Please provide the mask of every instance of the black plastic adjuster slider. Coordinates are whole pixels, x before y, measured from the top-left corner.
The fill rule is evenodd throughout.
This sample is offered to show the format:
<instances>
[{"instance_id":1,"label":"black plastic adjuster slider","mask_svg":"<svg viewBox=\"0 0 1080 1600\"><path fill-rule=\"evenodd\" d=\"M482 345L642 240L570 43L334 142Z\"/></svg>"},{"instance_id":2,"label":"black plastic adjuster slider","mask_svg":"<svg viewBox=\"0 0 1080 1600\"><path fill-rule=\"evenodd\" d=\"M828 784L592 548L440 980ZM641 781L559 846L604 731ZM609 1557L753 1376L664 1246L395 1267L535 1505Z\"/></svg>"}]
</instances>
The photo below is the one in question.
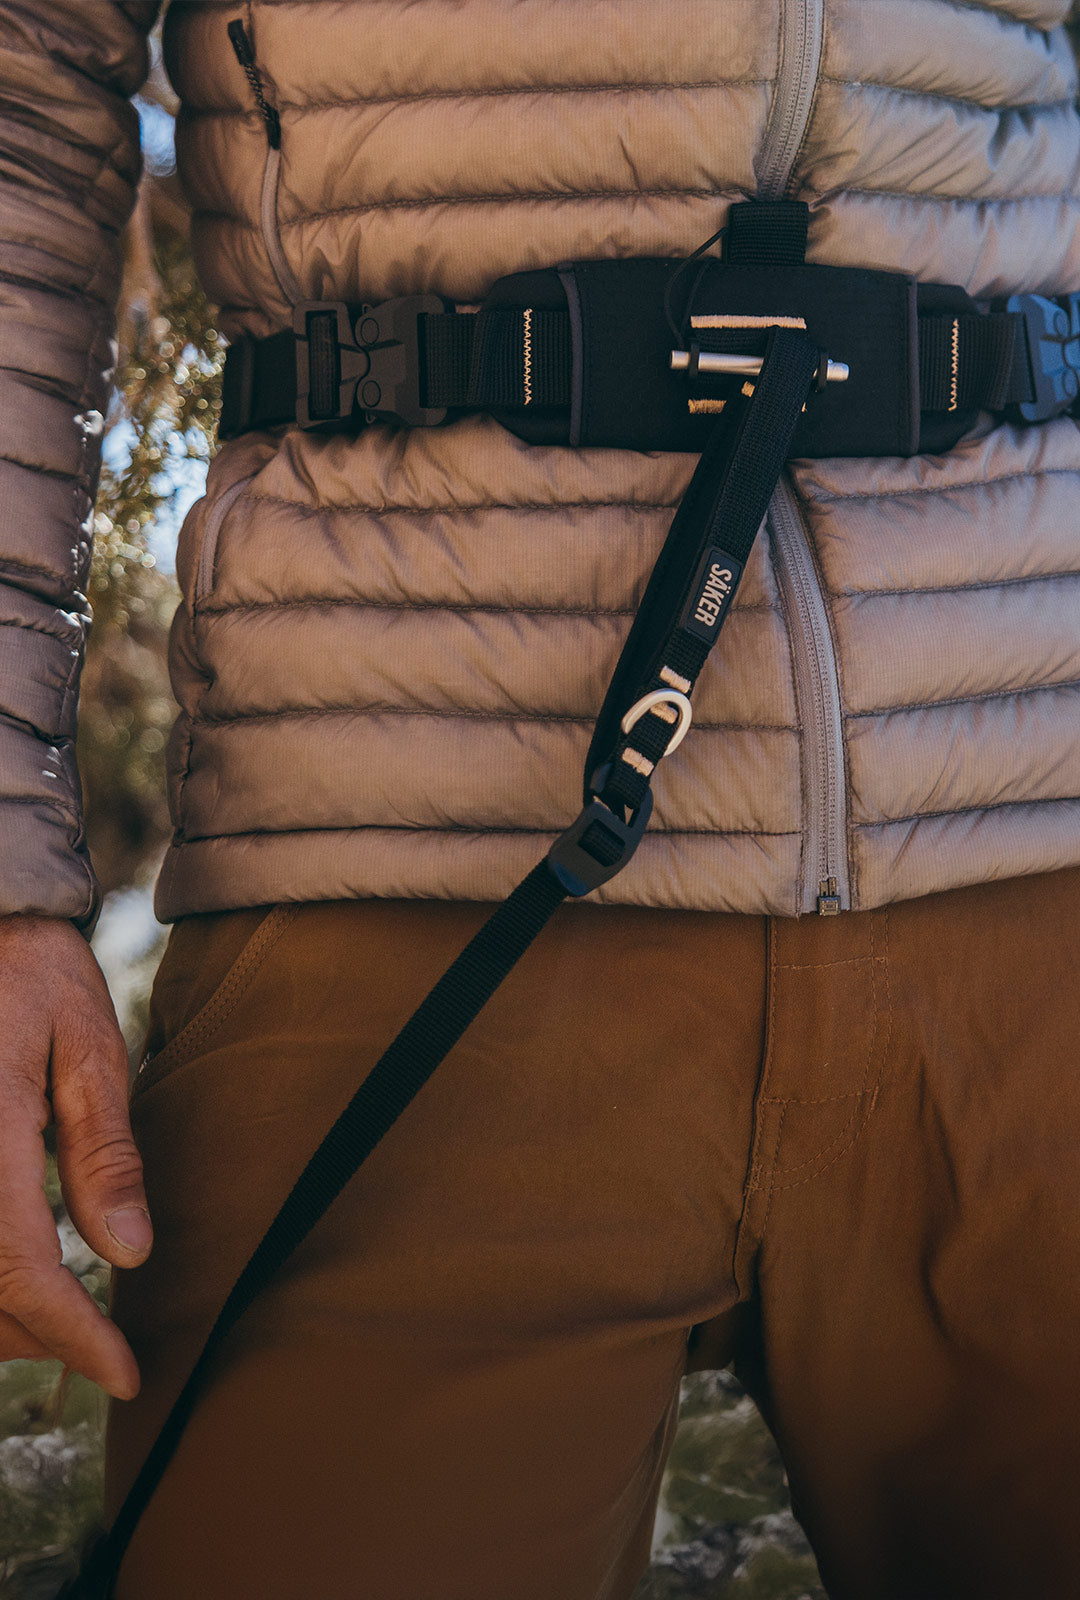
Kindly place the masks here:
<instances>
[{"instance_id":1,"label":"black plastic adjuster slider","mask_svg":"<svg viewBox=\"0 0 1080 1600\"><path fill-rule=\"evenodd\" d=\"M445 420L448 409L422 405L422 316L444 314L447 305L439 296L429 295L398 298L375 306L363 305L354 325L348 305L341 302L307 302L294 308L293 329L296 339L296 421L304 429L339 424L361 414L368 420L392 421L409 426L437 426Z\"/></svg>"},{"instance_id":2,"label":"black plastic adjuster slider","mask_svg":"<svg viewBox=\"0 0 1080 1600\"><path fill-rule=\"evenodd\" d=\"M646 790L643 800L629 821L625 821L596 797L586 805L576 820L553 844L546 859L553 873L570 896L580 897L610 881L629 861L646 830L653 808L652 790ZM611 762L606 762L593 774L589 787L594 796L603 791L611 770Z\"/></svg>"}]
</instances>

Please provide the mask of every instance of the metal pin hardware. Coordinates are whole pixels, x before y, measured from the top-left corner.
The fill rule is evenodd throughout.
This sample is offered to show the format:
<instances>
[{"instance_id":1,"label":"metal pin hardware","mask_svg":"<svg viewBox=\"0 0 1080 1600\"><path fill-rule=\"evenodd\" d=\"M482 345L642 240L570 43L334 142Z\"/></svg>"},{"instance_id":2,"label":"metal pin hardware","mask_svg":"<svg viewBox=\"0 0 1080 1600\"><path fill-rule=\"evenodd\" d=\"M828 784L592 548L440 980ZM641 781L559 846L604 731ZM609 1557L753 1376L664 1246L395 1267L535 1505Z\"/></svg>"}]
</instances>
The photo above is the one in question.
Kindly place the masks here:
<instances>
[{"instance_id":1,"label":"metal pin hardware","mask_svg":"<svg viewBox=\"0 0 1080 1600\"><path fill-rule=\"evenodd\" d=\"M764 358L703 351L698 353L697 369L701 374L755 377L760 374ZM826 380L831 383L847 381L850 375L849 366L845 363L829 360L826 365ZM690 368L692 357L691 352L674 349L671 353L671 371L685 371Z\"/></svg>"}]
</instances>

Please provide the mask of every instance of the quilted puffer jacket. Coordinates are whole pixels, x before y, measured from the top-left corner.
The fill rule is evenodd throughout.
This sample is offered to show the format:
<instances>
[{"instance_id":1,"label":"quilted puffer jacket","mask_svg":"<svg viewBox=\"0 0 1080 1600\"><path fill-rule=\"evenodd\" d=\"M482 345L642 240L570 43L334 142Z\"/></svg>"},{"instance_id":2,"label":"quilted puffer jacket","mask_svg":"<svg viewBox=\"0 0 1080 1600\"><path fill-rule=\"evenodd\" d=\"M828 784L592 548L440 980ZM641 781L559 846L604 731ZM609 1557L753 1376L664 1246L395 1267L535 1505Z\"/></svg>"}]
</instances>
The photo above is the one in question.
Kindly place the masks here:
<instances>
[{"instance_id":1,"label":"quilted puffer jacket","mask_svg":"<svg viewBox=\"0 0 1080 1600\"><path fill-rule=\"evenodd\" d=\"M203 278L230 334L280 329L297 299L373 300L429 289L471 304L503 273L578 257L688 254L746 197L797 196L811 205L810 260L901 271L989 296L1080 291L1080 121L1064 0L333 0L171 0L166 61L182 100L178 159L196 211L194 243ZM290 899L351 896L502 897L576 813L589 730L651 564L695 461L687 456L528 445L475 416L432 431L373 426L356 438L281 431L244 436L223 449L181 538L171 669L181 710L168 762L175 833L158 888L161 916ZM601 894L633 904L797 915L813 909L828 879L846 909L1080 862L1080 428L1070 418L1018 429L987 418L954 450L910 459L795 461L780 488L723 637L699 682L692 733L657 773L655 819L633 863ZM0 10L0 894L3 906L89 920L94 905L72 751L90 511L116 283L116 241L137 177L136 123L126 99L139 83L153 0L21 0ZM233 18L246 22L265 94L282 119L278 152L226 35Z\"/></svg>"}]
</instances>

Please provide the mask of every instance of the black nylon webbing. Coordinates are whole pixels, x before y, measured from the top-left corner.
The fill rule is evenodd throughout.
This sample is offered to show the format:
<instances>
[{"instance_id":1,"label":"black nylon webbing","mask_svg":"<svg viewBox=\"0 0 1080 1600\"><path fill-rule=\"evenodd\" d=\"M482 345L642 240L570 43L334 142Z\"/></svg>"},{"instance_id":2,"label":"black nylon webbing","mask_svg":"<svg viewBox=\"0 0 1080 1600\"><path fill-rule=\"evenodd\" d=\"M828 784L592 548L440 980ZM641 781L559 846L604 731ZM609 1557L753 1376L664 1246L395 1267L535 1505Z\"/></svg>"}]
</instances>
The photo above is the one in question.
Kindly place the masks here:
<instances>
[{"instance_id":1,"label":"black nylon webbing","mask_svg":"<svg viewBox=\"0 0 1080 1600\"><path fill-rule=\"evenodd\" d=\"M536 407L570 410L574 340L568 311L532 309L526 326L524 307L496 307L476 313L428 315L420 319L423 332L421 402L432 408L490 411ZM920 410L933 413L976 408L1000 413L1008 404L1031 399L1023 321L1019 316L1001 313L920 316L918 322ZM222 437L296 420L295 334L288 330L262 340L243 340L227 354L223 394ZM317 337L309 351L314 416L333 415L339 372L330 346L320 350ZM756 349L761 336L739 330L703 332L700 347L738 353ZM742 242L756 250L756 232Z\"/></svg>"},{"instance_id":2,"label":"black nylon webbing","mask_svg":"<svg viewBox=\"0 0 1080 1600\"><path fill-rule=\"evenodd\" d=\"M568 407L570 403L571 335L569 315L555 311L512 308L495 308L476 315L465 314L425 317L424 325L426 348L426 378L422 395L427 406L486 410L534 405Z\"/></svg>"},{"instance_id":3,"label":"black nylon webbing","mask_svg":"<svg viewBox=\"0 0 1080 1600\"><path fill-rule=\"evenodd\" d=\"M1006 404L1031 398L1021 346L1024 325L1019 317L1002 313L960 315L956 317L937 315L919 318L919 357L920 403L922 411L967 410L973 408L1001 412Z\"/></svg>"},{"instance_id":4,"label":"black nylon webbing","mask_svg":"<svg viewBox=\"0 0 1080 1600\"><path fill-rule=\"evenodd\" d=\"M597 722L586 767L591 772L612 754L619 756L629 743L650 761L654 757L649 735L667 742L672 730L655 713L642 718L630 741L619 733L620 719L643 693L663 685L657 675L665 664L693 685L712 646L677 625L702 554L715 543L744 566L781 473L820 355L803 335L777 328L768 335L766 361L749 405L740 413L723 414L680 506L647 586ZM617 759L602 797L608 803L637 807L649 778Z\"/></svg>"},{"instance_id":5,"label":"black nylon webbing","mask_svg":"<svg viewBox=\"0 0 1080 1600\"><path fill-rule=\"evenodd\" d=\"M292 1190L232 1288L191 1371L109 1532L100 1539L74 1586L65 1591L70 1600L111 1600L121 1561L131 1537L182 1436L222 1342L254 1298L277 1273L426 1082L565 899L568 891L553 867L560 840L496 911L436 984L367 1076L297 1179ZM749 552L821 357L802 333L775 329L769 338L764 367L752 400L732 403L698 465L645 594L652 639L628 639L604 707L624 673L624 661L667 650L679 636L678 618L700 548L719 527L744 555ZM581 840L594 860L623 855L602 823L590 826ZM710 647L696 641L701 667Z\"/></svg>"},{"instance_id":6,"label":"black nylon webbing","mask_svg":"<svg viewBox=\"0 0 1080 1600\"><path fill-rule=\"evenodd\" d=\"M806 202L788 200L733 205L729 212L725 259L744 265L768 266L800 265L805 260L810 212Z\"/></svg>"}]
</instances>

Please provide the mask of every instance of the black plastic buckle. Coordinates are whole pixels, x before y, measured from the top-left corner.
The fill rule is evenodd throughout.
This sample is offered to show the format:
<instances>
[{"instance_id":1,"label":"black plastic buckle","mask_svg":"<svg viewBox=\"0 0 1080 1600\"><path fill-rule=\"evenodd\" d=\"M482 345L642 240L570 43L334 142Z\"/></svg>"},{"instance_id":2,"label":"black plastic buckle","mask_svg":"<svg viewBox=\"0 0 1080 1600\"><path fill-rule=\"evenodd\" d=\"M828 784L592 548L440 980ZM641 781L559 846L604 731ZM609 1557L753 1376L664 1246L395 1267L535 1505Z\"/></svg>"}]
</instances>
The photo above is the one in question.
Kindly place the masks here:
<instances>
[{"instance_id":1,"label":"black plastic buckle","mask_svg":"<svg viewBox=\"0 0 1080 1600\"><path fill-rule=\"evenodd\" d=\"M1058 302L1036 294L1019 294L1009 297L1004 304L1004 311L1022 316L1026 335L1027 361L1033 400L1016 402L1010 409L1014 420L1029 423L1043 422L1065 414L1074 406L1080 393L1080 294L1068 296L1068 309Z\"/></svg>"},{"instance_id":2,"label":"black plastic buckle","mask_svg":"<svg viewBox=\"0 0 1080 1600\"><path fill-rule=\"evenodd\" d=\"M426 407L421 403L422 341L421 317L445 312L445 302L436 295L402 297L376 306L363 305L354 325L348 306L341 302L308 302L295 307L292 326L296 337L296 420L302 429L339 425L362 413L367 420L391 421L410 426L435 426L445 421L447 409Z\"/></svg>"},{"instance_id":3,"label":"black plastic buckle","mask_svg":"<svg viewBox=\"0 0 1080 1600\"><path fill-rule=\"evenodd\" d=\"M571 825L553 844L546 859L552 871L570 896L580 897L608 882L628 863L646 830L652 812L654 799L651 790L646 790L643 800L629 823L624 821L599 799L594 798ZM608 843L618 851L613 861L601 861L588 849L584 836L594 825L604 831ZM594 796L604 788L612 763L606 762L594 773L589 786Z\"/></svg>"}]
</instances>

